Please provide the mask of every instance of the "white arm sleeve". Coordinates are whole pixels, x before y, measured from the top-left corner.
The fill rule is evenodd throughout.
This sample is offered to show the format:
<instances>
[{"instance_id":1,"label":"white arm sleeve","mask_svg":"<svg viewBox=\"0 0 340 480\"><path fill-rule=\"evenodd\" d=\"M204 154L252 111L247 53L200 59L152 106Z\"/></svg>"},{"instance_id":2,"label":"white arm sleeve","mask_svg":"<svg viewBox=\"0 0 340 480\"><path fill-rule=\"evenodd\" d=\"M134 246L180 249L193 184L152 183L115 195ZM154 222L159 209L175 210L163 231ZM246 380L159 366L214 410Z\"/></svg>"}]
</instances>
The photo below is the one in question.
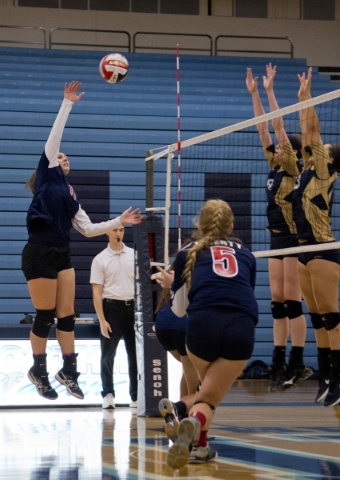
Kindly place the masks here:
<instances>
[{"instance_id":1,"label":"white arm sleeve","mask_svg":"<svg viewBox=\"0 0 340 480\"><path fill-rule=\"evenodd\" d=\"M186 310L189 304L188 297L188 292L186 284L183 284L176 292L173 297L172 302L171 308L174 314L178 316L178 317L182 317L186 314Z\"/></svg>"},{"instance_id":2,"label":"white arm sleeve","mask_svg":"<svg viewBox=\"0 0 340 480\"><path fill-rule=\"evenodd\" d=\"M79 205L79 210L73 218L72 221L72 226L83 235L86 237L90 237L97 236L104 234L109 231L121 226L120 217L103 222L99 223L92 223L90 219L84 210Z\"/></svg>"},{"instance_id":3,"label":"white arm sleeve","mask_svg":"<svg viewBox=\"0 0 340 480\"><path fill-rule=\"evenodd\" d=\"M69 114L73 105L73 102L65 98L62 103L61 107L56 118L45 146L45 153L49 161L49 168L52 168L58 166L57 157L59 150L62 136L65 125Z\"/></svg>"}]
</instances>

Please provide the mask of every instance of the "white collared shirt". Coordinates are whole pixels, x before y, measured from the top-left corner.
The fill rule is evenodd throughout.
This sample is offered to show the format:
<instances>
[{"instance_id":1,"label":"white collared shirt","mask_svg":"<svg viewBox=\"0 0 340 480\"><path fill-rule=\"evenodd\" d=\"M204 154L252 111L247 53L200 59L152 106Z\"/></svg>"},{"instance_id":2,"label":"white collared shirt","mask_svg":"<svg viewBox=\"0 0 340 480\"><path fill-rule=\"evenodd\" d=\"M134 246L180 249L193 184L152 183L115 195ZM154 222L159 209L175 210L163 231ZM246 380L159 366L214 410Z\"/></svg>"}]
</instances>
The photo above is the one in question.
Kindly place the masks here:
<instances>
[{"instance_id":1,"label":"white collared shirt","mask_svg":"<svg viewBox=\"0 0 340 480\"><path fill-rule=\"evenodd\" d=\"M119 251L112 250L109 245L93 259L91 267L90 283L103 285L103 293L102 297L105 298L120 300L129 300L134 298L134 249L127 247L123 242L123 248Z\"/></svg>"}]
</instances>

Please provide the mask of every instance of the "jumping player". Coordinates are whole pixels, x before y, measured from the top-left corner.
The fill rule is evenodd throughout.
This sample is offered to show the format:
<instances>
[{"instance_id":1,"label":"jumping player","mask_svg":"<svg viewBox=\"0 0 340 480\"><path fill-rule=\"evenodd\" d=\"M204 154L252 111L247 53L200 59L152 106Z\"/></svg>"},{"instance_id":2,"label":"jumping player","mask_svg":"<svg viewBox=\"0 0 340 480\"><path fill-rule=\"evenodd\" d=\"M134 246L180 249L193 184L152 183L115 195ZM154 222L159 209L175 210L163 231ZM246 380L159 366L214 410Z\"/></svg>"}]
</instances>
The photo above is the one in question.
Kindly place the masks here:
<instances>
[{"instance_id":1,"label":"jumping player","mask_svg":"<svg viewBox=\"0 0 340 480\"><path fill-rule=\"evenodd\" d=\"M196 393L194 404L190 409L188 418L184 418L179 425L177 439L170 448L167 455L167 464L174 469L183 467L187 462L203 462L212 460L217 457L217 452L207 444L207 433L216 408L236 379L242 372L253 351L255 326L258 320L258 308L254 293L256 269L255 257L238 241L229 239L233 228L234 217L230 206L222 200L209 200L203 206L200 212L197 226L201 236L199 240L179 252L175 260L172 309L177 316L183 316L187 311L188 317L186 344L188 355L196 369L202 383L200 390Z\"/></svg>"},{"instance_id":2,"label":"jumping player","mask_svg":"<svg viewBox=\"0 0 340 480\"><path fill-rule=\"evenodd\" d=\"M298 271L303 294L308 308L312 324L315 330L316 341L318 350L319 382L319 388L315 400L316 404L324 400L324 406L333 406L339 404L340 400L340 317L338 304L340 268L340 249L329 250L300 253L298 257ZM319 120L314 107L310 107L301 111L300 118L302 141L304 149L304 168L296 188L293 199L293 216L298 232L298 240L300 245L315 245L319 243L334 242L335 238L331 229L331 213L334 189L334 185L340 171L340 145L324 144L321 138ZM312 68L309 68L307 78L304 73L298 76L300 83L298 97L300 101L309 100L311 96Z\"/></svg>"},{"instance_id":3,"label":"jumping player","mask_svg":"<svg viewBox=\"0 0 340 480\"><path fill-rule=\"evenodd\" d=\"M73 81L64 85L64 99L47 141L36 171L27 183L34 196L27 213L28 242L23 249L22 258L22 269L26 278L31 299L36 311L35 319L30 334L34 363L28 373L28 377L42 397L53 401L59 396L49 383L46 361L46 347L50 329L56 315L57 319L56 333L63 357L63 368L56 373L56 380L64 385L69 393L78 399L83 399L84 395L78 384L77 356L75 352L74 337L75 316L74 311L75 287L75 275L70 256L70 230L72 226L86 237L100 235L121 225L136 224L141 221L140 211L128 209L118 218L97 224L93 224L79 203L72 187L68 183L65 176L71 171L67 156L59 151L63 130L73 104L81 99L85 93L78 93L82 83Z\"/></svg>"},{"instance_id":4,"label":"jumping player","mask_svg":"<svg viewBox=\"0 0 340 480\"><path fill-rule=\"evenodd\" d=\"M271 306L273 321L274 347L271 366L272 378L269 387L269 391L284 390L294 385L300 379L308 378L312 373L311 369L305 366L303 360L303 353L306 336L306 321L302 311L301 290L298 279L297 262L297 254L269 257L268 264L270 288L272 297ZM273 120L273 125L278 142L277 147L273 144L268 127L268 122L261 122L257 127L266 158L271 169L268 176L266 192L267 196L267 208L268 230L270 234L270 246L271 250L298 246L296 225L293 220L292 201L295 183L302 167L300 163L301 153L301 141L296 135L286 135L282 116ZM255 117L265 114L259 94L257 78L253 77L251 69L247 68L246 84L247 88L252 97ZM263 84L267 94L271 112L279 109L274 92L273 84L277 69L270 64L266 68L266 74L263 78ZM286 347L290 331L292 347L289 357L288 368L286 362Z\"/></svg>"}]
</instances>

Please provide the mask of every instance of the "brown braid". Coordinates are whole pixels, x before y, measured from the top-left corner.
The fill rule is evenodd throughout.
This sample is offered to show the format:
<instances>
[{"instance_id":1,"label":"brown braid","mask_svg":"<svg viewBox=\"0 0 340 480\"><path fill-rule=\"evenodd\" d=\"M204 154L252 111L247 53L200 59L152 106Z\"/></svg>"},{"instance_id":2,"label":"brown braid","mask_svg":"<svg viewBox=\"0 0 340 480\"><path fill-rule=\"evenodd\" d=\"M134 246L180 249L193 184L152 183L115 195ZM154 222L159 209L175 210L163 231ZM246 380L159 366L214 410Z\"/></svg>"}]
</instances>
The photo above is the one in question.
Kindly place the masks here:
<instances>
[{"instance_id":1,"label":"brown braid","mask_svg":"<svg viewBox=\"0 0 340 480\"><path fill-rule=\"evenodd\" d=\"M155 311L154 313L156 314L164 305L170 301L171 296L171 292L170 288L163 288L160 293Z\"/></svg>"},{"instance_id":2,"label":"brown braid","mask_svg":"<svg viewBox=\"0 0 340 480\"><path fill-rule=\"evenodd\" d=\"M36 178L36 176L37 172L35 171L30 178L26 183L26 186L32 193L34 196L34 189Z\"/></svg>"},{"instance_id":3,"label":"brown braid","mask_svg":"<svg viewBox=\"0 0 340 480\"><path fill-rule=\"evenodd\" d=\"M234 218L229 204L221 200L215 199L217 200L209 200L205 203L200 211L199 220L197 226L200 232L201 237L198 241L190 250L187 256L186 264L183 273L183 278L189 290L191 285L193 269L199 252L210 245L216 240L225 240L228 235L232 231Z\"/></svg>"}]
</instances>

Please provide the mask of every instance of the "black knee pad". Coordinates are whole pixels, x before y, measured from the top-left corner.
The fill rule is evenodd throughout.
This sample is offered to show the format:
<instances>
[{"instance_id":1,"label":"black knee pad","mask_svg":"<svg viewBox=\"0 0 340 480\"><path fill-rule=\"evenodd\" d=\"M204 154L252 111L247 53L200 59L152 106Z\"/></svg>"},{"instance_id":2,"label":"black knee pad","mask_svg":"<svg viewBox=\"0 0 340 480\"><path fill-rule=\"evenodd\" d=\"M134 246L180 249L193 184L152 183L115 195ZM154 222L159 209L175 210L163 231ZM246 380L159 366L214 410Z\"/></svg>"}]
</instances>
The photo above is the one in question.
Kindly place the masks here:
<instances>
[{"instance_id":1,"label":"black knee pad","mask_svg":"<svg viewBox=\"0 0 340 480\"><path fill-rule=\"evenodd\" d=\"M291 320L303 315L302 304L302 302L298 301L290 300L286 300L284 303L285 310L286 312L286 316Z\"/></svg>"},{"instance_id":2,"label":"black knee pad","mask_svg":"<svg viewBox=\"0 0 340 480\"><path fill-rule=\"evenodd\" d=\"M204 401L199 400L195 402L194 405L201 403L204 403L208 405L211 409L214 415L215 411L215 407L208 403Z\"/></svg>"},{"instance_id":3,"label":"black knee pad","mask_svg":"<svg viewBox=\"0 0 340 480\"><path fill-rule=\"evenodd\" d=\"M317 330L325 327L324 323L323 322L322 317L321 315L317 313L313 313L309 312L311 322L314 329Z\"/></svg>"},{"instance_id":4,"label":"black knee pad","mask_svg":"<svg viewBox=\"0 0 340 480\"><path fill-rule=\"evenodd\" d=\"M271 307L272 315L274 319L282 319L286 318L286 310L283 302L279 302L273 301L271 303Z\"/></svg>"},{"instance_id":5,"label":"black knee pad","mask_svg":"<svg viewBox=\"0 0 340 480\"><path fill-rule=\"evenodd\" d=\"M31 331L35 336L42 338L48 338L50 329L54 323L55 313L55 309L49 310L38 310L37 308L35 319L33 323Z\"/></svg>"},{"instance_id":6,"label":"black knee pad","mask_svg":"<svg viewBox=\"0 0 340 480\"><path fill-rule=\"evenodd\" d=\"M323 325L327 331L334 329L340 322L340 313L338 312L332 312L324 314L322 316Z\"/></svg>"},{"instance_id":7,"label":"black knee pad","mask_svg":"<svg viewBox=\"0 0 340 480\"><path fill-rule=\"evenodd\" d=\"M57 327L56 328L61 331L68 332L73 332L75 327L75 318L76 318L75 314L73 314L62 318L58 318L57 325Z\"/></svg>"}]
</instances>

